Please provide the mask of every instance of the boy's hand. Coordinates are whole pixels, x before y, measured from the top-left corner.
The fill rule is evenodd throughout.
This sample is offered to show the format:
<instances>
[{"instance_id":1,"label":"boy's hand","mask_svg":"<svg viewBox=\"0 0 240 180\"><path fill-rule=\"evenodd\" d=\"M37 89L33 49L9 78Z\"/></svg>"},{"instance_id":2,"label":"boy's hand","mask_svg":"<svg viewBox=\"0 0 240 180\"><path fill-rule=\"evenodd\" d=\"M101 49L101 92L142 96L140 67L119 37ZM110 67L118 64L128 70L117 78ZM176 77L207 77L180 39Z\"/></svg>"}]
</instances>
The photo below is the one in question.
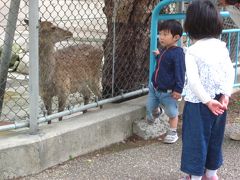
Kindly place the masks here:
<instances>
[{"instance_id":1,"label":"boy's hand","mask_svg":"<svg viewBox=\"0 0 240 180\"><path fill-rule=\"evenodd\" d=\"M154 50L153 53L155 56L159 55L160 53L158 49L156 50Z\"/></svg>"},{"instance_id":2,"label":"boy's hand","mask_svg":"<svg viewBox=\"0 0 240 180\"><path fill-rule=\"evenodd\" d=\"M177 100L181 98L181 94L175 91L173 91L171 95L173 98Z\"/></svg>"},{"instance_id":3,"label":"boy's hand","mask_svg":"<svg viewBox=\"0 0 240 180\"><path fill-rule=\"evenodd\" d=\"M224 106L218 101L213 99L208 102L206 104L213 114L218 115L216 116L223 114L225 110L224 111Z\"/></svg>"}]
</instances>

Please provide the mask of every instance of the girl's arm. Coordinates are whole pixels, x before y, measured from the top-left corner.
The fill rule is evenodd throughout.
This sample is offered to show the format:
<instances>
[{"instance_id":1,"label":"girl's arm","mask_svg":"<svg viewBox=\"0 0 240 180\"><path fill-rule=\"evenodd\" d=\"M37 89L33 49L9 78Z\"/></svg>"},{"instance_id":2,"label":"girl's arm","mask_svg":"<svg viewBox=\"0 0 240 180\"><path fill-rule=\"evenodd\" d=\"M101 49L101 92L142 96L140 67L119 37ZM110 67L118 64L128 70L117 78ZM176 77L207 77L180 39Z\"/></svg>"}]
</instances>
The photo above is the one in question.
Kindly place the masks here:
<instances>
[{"instance_id":1,"label":"girl's arm","mask_svg":"<svg viewBox=\"0 0 240 180\"><path fill-rule=\"evenodd\" d=\"M222 70L224 73L224 78L223 78L221 87L220 87L222 91L222 95L223 94L230 97L231 95L234 83L234 70L231 60L229 56L228 50L226 48L226 57L223 59L225 59L224 66L223 64Z\"/></svg>"},{"instance_id":2,"label":"girl's arm","mask_svg":"<svg viewBox=\"0 0 240 180\"><path fill-rule=\"evenodd\" d=\"M224 109L226 110L228 106L229 101L229 97L230 97L232 92L234 81L234 69L231 60L229 56L228 50L226 48L226 54L224 66L222 67L222 71L224 71L224 77L222 85L220 88L222 89L222 95L219 101L223 106Z\"/></svg>"}]
</instances>

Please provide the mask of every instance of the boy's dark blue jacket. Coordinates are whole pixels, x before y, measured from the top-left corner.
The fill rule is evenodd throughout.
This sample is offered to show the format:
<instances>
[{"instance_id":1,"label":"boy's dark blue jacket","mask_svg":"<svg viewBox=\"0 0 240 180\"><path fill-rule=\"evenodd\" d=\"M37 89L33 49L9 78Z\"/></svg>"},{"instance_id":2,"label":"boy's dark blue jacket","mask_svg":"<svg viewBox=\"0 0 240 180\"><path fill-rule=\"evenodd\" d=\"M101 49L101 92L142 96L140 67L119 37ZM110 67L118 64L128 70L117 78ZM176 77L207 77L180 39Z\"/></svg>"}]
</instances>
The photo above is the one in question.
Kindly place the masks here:
<instances>
[{"instance_id":1,"label":"boy's dark blue jacket","mask_svg":"<svg viewBox=\"0 0 240 180\"><path fill-rule=\"evenodd\" d=\"M175 46L168 48L169 49L164 48L160 50L159 49L160 53L156 58L156 64L154 72L152 76L152 83L156 90L163 91L170 90L168 89L175 91L179 93L182 93L183 88L185 79L185 72L186 68L185 67L185 56L182 48L180 47Z\"/></svg>"}]
</instances>

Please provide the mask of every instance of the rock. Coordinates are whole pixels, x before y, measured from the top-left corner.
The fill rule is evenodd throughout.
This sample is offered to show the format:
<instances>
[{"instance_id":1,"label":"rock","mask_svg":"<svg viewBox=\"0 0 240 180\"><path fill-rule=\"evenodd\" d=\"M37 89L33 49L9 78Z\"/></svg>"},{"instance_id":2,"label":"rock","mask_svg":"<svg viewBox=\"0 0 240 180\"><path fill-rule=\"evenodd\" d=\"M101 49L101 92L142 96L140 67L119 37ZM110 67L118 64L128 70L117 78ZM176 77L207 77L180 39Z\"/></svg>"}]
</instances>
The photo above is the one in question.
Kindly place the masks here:
<instances>
[{"instance_id":1,"label":"rock","mask_svg":"<svg viewBox=\"0 0 240 180\"><path fill-rule=\"evenodd\" d=\"M169 119L165 113L162 113L160 117L152 124L148 124L146 120L144 119L139 120L135 121L134 120L133 127L133 133L142 138L146 140L151 139L157 138L162 135L168 130L169 126L168 119Z\"/></svg>"},{"instance_id":2,"label":"rock","mask_svg":"<svg viewBox=\"0 0 240 180\"><path fill-rule=\"evenodd\" d=\"M240 141L240 132L234 132L230 133L229 138L230 136L230 139L238 141Z\"/></svg>"},{"instance_id":3,"label":"rock","mask_svg":"<svg viewBox=\"0 0 240 180\"><path fill-rule=\"evenodd\" d=\"M240 141L240 124L238 123L230 123L232 124L227 124L226 127L225 133L228 137L229 135L229 138L233 140Z\"/></svg>"}]
</instances>

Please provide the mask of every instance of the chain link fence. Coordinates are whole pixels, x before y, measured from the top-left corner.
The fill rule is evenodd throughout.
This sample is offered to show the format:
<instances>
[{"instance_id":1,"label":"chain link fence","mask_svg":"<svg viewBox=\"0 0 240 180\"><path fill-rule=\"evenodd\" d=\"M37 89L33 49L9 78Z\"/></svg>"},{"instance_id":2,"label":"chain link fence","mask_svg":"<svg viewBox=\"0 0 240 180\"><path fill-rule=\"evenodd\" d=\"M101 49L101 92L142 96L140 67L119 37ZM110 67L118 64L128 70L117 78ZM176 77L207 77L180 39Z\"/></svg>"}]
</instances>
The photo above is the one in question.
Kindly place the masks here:
<instances>
[{"instance_id":1,"label":"chain link fence","mask_svg":"<svg viewBox=\"0 0 240 180\"><path fill-rule=\"evenodd\" d=\"M57 112L59 103L62 103L61 108L71 108L82 105L84 100L91 102L94 96L100 96L100 94L93 94L98 91L95 88L101 89L100 82L103 57L102 45L107 33L106 18L103 12L104 5L104 1L100 0L46 0L44 1L39 1L39 16L41 21L39 30L40 34L39 41L39 63L40 70L39 74L40 88L39 117L46 115L48 110L52 113ZM21 120L25 120L29 118L29 49L28 45L29 37L29 29L25 19L29 19L29 2L26 0L21 0L20 5L12 48L11 61L8 71L8 75L6 81L6 85L0 122L8 122ZM11 13L10 6L11 0L3 0L0 3L0 51L2 54L4 43L4 39L6 35L6 28L9 14ZM79 90L77 86L70 88L79 81L82 81L80 86L84 87ZM93 81L89 76L98 76L98 82ZM69 32L71 37L65 36L64 31ZM63 91L55 89L62 86ZM78 58L74 56L78 56L79 62L74 63ZM50 109L46 109L46 106L52 106ZM52 105L47 101L51 101L52 97ZM50 24L44 23L46 20ZM54 75L58 75L57 79Z\"/></svg>"},{"instance_id":2,"label":"chain link fence","mask_svg":"<svg viewBox=\"0 0 240 180\"><path fill-rule=\"evenodd\" d=\"M131 14L126 8L129 1L80 0L40 0L39 5L39 83L40 97L38 110L39 118L55 113L80 107L86 104L114 97L146 87L148 80L148 60L149 52L145 53L143 58L136 48L142 49L142 43L135 47L128 47L124 48L124 41L128 41L128 37L131 38L137 36L135 40L139 41L144 35L144 49L148 50L149 42L149 25L150 20L149 16L153 7L160 1L156 0L153 1L140 13L145 14L147 9L146 22L141 22L142 16L134 15L137 18L131 27L129 20ZM29 18L29 1L25 0L21 0L17 20L16 29L12 46L12 50L11 61L6 80L5 79L6 87L2 86L0 88L4 92L3 105L1 112L1 124L29 119L29 108L30 104L29 93L29 32L28 21L24 20ZM6 34L6 29L10 8L11 0L3 0L0 4L0 46L3 50ZM112 19L113 12L116 11L116 20ZM141 3L138 3L138 9L142 8ZM136 57L142 60L138 62L135 62ZM133 13L138 12L132 7Z\"/></svg>"},{"instance_id":3,"label":"chain link fence","mask_svg":"<svg viewBox=\"0 0 240 180\"><path fill-rule=\"evenodd\" d=\"M76 108L82 107L87 104L120 96L124 94L144 89L147 87L149 75L149 43L151 12L160 0L134 0L136 2L125 0L39 0L39 7L39 87L40 91L38 113L40 118L66 110L72 110ZM17 20L16 29L12 46L11 60L6 81L6 88L0 84L0 90L4 91L3 106L1 112L0 125L17 121L29 119L29 108L30 104L29 95L29 28L27 19L29 19L29 1L25 0L21 0ZM0 53L4 48L4 39L6 36L6 29L10 8L11 0L2 0L0 3ZM164 9L162 13L176 13L184 11L183 3L174 3ZM236 49L236 39L233 34L230 40L227 35L222 37ZM225 22L226 26L231 28L235 27L232 21L228 18ZM235 49L232 48L231 56L234 58ZM133 95L136 96L143 93Z\"/></svg>"},{"instance_id":4,"label":"chain link fence","mask_svg":"<svg viewBox=\"0 0 240 180\"><path fill-rule=\"evenodd\" d=\"M24 119L27 117L28 109L29 104L28 103L29 99L27 94L28 88L28 76L26 72L20 73L17 72L17 67L19 66L21 59L25 59L27 56L27 35L24 27L21 22L20 18L17 21L16 30L13 42L12 47L11 61L9 66L5 93L4 96L2 112L1 121L14 121L20 118ZM0 47L2 58L3 56L4 37L7 36L6 28L7 24L7 18L9 14L10 10L10 0L4 0L0 2ZM19 17L23 18L25 15L26 9L27 7L22 2L19 11ZM2 88L2 83L1 86Z\"/></svg>"}]
</instances>

